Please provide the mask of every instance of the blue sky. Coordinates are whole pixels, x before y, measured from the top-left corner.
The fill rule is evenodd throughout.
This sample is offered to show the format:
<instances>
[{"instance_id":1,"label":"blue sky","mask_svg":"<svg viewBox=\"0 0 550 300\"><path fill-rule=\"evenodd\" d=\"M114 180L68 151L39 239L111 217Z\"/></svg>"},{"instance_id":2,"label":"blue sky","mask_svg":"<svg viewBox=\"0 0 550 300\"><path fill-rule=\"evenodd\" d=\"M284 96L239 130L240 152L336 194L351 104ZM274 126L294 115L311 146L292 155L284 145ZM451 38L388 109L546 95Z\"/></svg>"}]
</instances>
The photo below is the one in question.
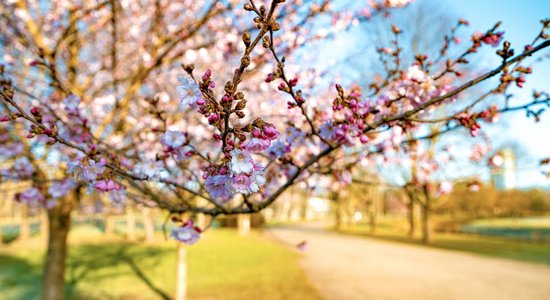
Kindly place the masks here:
<instances>
[{"instance_id":1,"label":"blue sky","mask_svg":"<svg viewBox=\"0 0 550 300\"><path fill-rule=\"evenodd\" d=\"M459 1L441 0L441 5L446 5L461 17L470 20L472 29L483 30L490 27L497 21L502 21L501 29L505 31L505 37L517 49L530 42L540 29L539 19L550 18L550 0L525 0L521 1L515 0L463 0ZM538 124L534 124L533 119L527 119L523 112L514 113L509 120L504 128L497 128L490 130L493 140L504 140L517 143L522 146L529 155L518 165L518 183L519 187L538 186L549 186L549 181L540 172L536 165L539 158L550 156L550 111L546 111ZM534 87L545 90L550 92L550 59L536 65L524 88L517 93L525 101L529 101ZM549 54L550 50L546 49L544 53Z\"/></svg>"},{"instance_id":2,"label":"blue sky","mask_svg":"<svg viewBox=\"0 0 550 300\"><path fill-rule=\"evenodd\" d=\"M425 1L441 6L443 12L448 12L449 17L463 18L470 21L470 27L460 31L462 39L470 38L466 33L470 34L476 31L486 31L499 21L503 21L498 31L505 31L505 39L511 42L513 48L519 53L525 45L531 43L533 39L539 32L541 28L540 19L550 18L550 0L452 0L416 0L413 6ZM495 148L504 145L512 145L518 149L517 186L521 188L535 187L550 187L550 181L541 173L541 169L538 163L541 158L550 157L550 109L542 115L540 123L535 123L533 119L526 118L524 111L507 114L499 123L492 125L484 125L483 130L490 138ZM539 90L550 92L550 58L534 66L534 73L529 76L523 89L512 87L508 91L515 94L511 107L532 101L532 92L535 87ZM356 45L358 32L353 30L326 45L327 50L319 52L316 58L321 65L330 64L337 57L348 54L354 49L347 45ZM471 62L479 64L474 68L481 71L487 71L499 65L501 59L495 54L496 48L484 47ZM357 80L357 75L363 76L364 69L355 67L351 69L345 63L343 69L336 72L344 71L352 81ZM363 57L369 57L376 54L368 52L362 52ZM361 5L365 2L356 0L351 5ZM440 46L441 38L434 39L434 43ZM550 49L545 49L541 53L550 55ZM342 0L342 3L350 4L349 0ZM442 15L435 12L434 19ZM475 173L481 171L473 169L469 173ZM487 178L488 174L480 176ZM466 135L457 138L463 139ZM496 77L493 82L498 82ZM353 72L357 73L354 78Z\"/></svg>"}]
</instances>

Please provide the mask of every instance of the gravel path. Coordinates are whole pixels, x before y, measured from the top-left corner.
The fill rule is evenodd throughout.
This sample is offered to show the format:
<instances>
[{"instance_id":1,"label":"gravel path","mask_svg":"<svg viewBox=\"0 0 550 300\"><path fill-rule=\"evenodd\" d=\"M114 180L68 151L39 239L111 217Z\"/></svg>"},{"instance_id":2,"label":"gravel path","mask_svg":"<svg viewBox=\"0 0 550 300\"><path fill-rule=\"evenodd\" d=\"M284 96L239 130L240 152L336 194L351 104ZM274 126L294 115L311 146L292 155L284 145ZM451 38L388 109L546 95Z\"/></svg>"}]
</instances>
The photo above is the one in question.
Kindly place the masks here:
<instances>
[{"instance_id":1,"label":"gravel path","mask_svg":"<svg viewBox=\"0 0 550 300\"><path fill-rule=\"evenodd\" d=\"M421 299L425 300L436 299L465 299L469 300L482 299L515 300L524 299L529 300L550 299L550 266L527 263L481 256L465 253L343 235L323 230L322 224L312 225L296 225L271 229L270 234L292 247L303 240L307 240L307 247L303 254L302 263L308 277L326 299L345 300L364 299Z\"/></svg>"}]
</instances>

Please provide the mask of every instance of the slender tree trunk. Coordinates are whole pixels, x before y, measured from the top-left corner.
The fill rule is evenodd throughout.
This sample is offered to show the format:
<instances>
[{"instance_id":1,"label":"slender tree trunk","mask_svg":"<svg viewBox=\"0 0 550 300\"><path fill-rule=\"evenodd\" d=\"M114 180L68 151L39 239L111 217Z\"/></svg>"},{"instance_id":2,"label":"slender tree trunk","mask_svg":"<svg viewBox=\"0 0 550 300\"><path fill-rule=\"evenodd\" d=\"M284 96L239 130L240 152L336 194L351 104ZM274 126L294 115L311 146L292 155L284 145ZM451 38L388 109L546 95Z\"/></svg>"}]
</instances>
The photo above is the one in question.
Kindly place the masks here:
<instances>
[{"instance_id":1,"label":"slender tree trunk","mask_svg":"<svg viewBox=\"0 0 550 300\"><path fill-rule=\"evenodd\" d=\"M155 235L154 221L152 217L152 212L150 208L146 207L144 207L142 211L143 217L143 223L145 231L145 236L146 242L153 243L155 239L154 233Z\"/></svg>"},{"instance_id":2,"label":"slender tree trunk","mask_svg":"<svg viewBox=\"0 0 550 300\"><path fill-rule=\"evenodd\" d=\"M334 204L334 218L335 216L334 223L334 227L336 230L340 230L342 226L342 215L341 206L339 201L335 201Z\"/></svg>"},{"instance_id":3,"label":"slender tree trunk","mask_svg":"<svg viewBox=\"0 0 550 300\"><path fill-rule=\"evenodd\" d=\"M0 216L0 248L3 244L3 218L4 217Z\"/></svg>"},{"instance_id":4,"label":"slender tree trunk","mask_svg":"<svg viewBox=\"0 0 550 300\"><path fill-rule=\"evenodd\" d=\"M30 227L29 214L29 210L27 205L21 205L20 208L21 215L20 224L20 229L19 240L26 240L30 238Z\"/></svg>"},{"instance_id":5,"label":"slender tree trunk","mask_svg":"<svg viewBox=\"0 0 550 300\"><path fill-rule=\"evenodd\" d=\"M128 204L126 208L126 212L127 232L127 240L130 241L135 241L136 239L136 221L135 210L133 206L134 205Z\"/></svg>"},{"instance_id":6,"label":"slender tree trunk","mask_svg":"<svg viewBox=\"0 0 550 300\"><path fill-rule=\"evenodd\" d=\"M414 208L415 208L413 199L411 198L410 198L408 203L407 204L407 210L408 208L407 215L409 227L408 230L408 237L413 239L415 231L415 227Z\"/></svg>"},{"instance_id":7,"label":"slender tree trunk","mask_svg":"<svg viewBox=\"0 0 550 300\"><path fill-rule=\"evenodd\" d=\"M305 197L301 197L300 202L301 207L300 208L300 216L302 221L307 221L308 217L308 200L307 196L303 196Z\"/></svg>"},{"instance_id":8,"label":"slender tree trunk","mask_svg":"<svg viewBox=\"0 0 550 300\"><path fill-rule=\"evenodd\" d=\"M208 217L206 214L198 213L196 216L196 223L199 228L204 229L208 224ZM200 207L206 205L207 203L207 201L203 199L198 199L197 201L197 205Z\"/></svg>"},{"instance_id":9,"label":"slender tree trunk","mask_svg":"<svg viewBox=\"0 0 550 300\"><path fill-rule=\"evenodd\" d=\"M177 248L177 264L176 287L176 291L175 300L186 300L187 288L187 255L185 245L182 243L178 243Z\"/></svg>"},{"instance_id":10,"label":"slender tree trunk","mask_svg":"<svg viewBox=\"0 0 550 300\"><path fill-rule=\"evenodd\" d=\"M65 200L60 203L48 212L49 221L48 224L49 231L48 238L48 246L42 281L42 300L64 300L64 279L67 251L67 238L71 223L71 208L69 203Z\"/></svg>"},{"instance_id":11,"label":"slender tree trunk","mask_svg":"<svg viewBox=\"0 0 550 300\"><path fill-rule=\"evenodd\" d=\"M48 238L49 227L48 214L46 210L45 212L41 213L40 224L40 235L42 239L47 240Z\"/></svg>"},{"instance_id":12,"label":"slender tree trunk","mask_svg":"<svg viewBox=\"0 0 550 300\"><path fill-rule=\"evenodd\" d=\"M239 214L237 218L238 224L238 231L240 235L247 235L250 233L251 225L251 215L249 214Z\"/></svg>"},{"instance_id":13,"label":"slender tree trunk","mask_svg":"<svg viewBox=\"0 0 550 300\"><path fill-rule=\"evenodd\" d=\"M114 228L115 222L113 214L107 213L105 217L105 235L109 236L110 237L114 235Z\"/></svg>"},{"instance_id":14,"label":"slender tree trunk","mask_svg":"<svg viewBox=\"0 0 550 300\"><path fill-rule=\"evenodd\" d=\"M197 221L196 223L198 227L202 229L206 228L208 224L208 220L209 216L205 214L200 213L198 214L197 215Z\"/></svg>"},{"instance_id":15,"label":"slender tree trunk","mask_svg":"<svg viewBox=\"0 0 550 300\"><path fill-rule=\"evenodd\" d=\"M374 236L376 233L376 209L374 205L372 205L370 212L369 222L370 224L370 234Z\"/></svg>"},{"instance_id":16,"label":"slender tree trunk","mask_svg":"<svg viewBox=\"0 0 550 300\"><path fill-rule=\"evenodd\" d=\"M422 242L425 244L429 244L431 241L430 219L430 200L426 198L426 204L425 202L422 206L421 204L422 212Z\"/></svg>"}]
</instances>

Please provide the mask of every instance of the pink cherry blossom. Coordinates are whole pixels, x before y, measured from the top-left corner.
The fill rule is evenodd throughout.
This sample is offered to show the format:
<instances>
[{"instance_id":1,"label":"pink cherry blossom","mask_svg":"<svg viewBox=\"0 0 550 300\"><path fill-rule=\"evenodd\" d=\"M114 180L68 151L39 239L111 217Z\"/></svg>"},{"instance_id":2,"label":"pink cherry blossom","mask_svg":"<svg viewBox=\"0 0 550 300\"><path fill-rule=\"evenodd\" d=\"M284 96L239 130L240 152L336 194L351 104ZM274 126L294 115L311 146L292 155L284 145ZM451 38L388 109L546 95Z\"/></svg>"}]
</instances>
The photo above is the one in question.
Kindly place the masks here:
<instances>
[{"instance_id":1,"label":"pink cherry blossom","mask_svg":"<svg viewBox=\"0 0 550 300\"><path fill-rule=\"evenodd\" d=\"M253 169L253 161L251 156L250 153L246 152L247 151L240 150L234 149L236 150L231 151L231 168L232 172L237 173L248 173L252 171Z\"/></svg>"},{"instance_id":2,"label":"pink cherry blossom","mask_svg":"<svg viewBox=\"0 0 550 300\"><path fill-rule=\"evenodd\" d=\"M118 189L110 190L108 193L108 198L114 203L119 205L123 205L125 202L127 194L127 192L125 188L120 188L122 189Z\"/></svg>"},{"instance_id":3,"label":"pink cherry blossom","mask_svg":"<svg viewBox=\"0 0 550 300\"><path fill-rule=\"evenodd\" d=\"M192 78L180 76L178 78L180 85L176 88L180 95L180 99L181 103L185 106L192 106L197 103L197 102L202 96L198 86Z\"/></svg>"},{"instance_id":4,"label":"pink cherry blossom","mask_svg":"<svg viewBox=\"0 0 550 300\"><path fill-rule=\"evenodd\" d=\"M72 174L78 179L83 179L91 182L95 181L98 176L102 174L106 170L105 165L103 161L96 162L96 161L92 159L88 159L84 158L85 159L77 159L73 161L67 163L68 168L67 173Z\"/></svg>"},{"instance_id":5,"label":"pink cherry blossom","mask_svg":"<svg viewBox=\"0 0 550 300\"><path fill-rule=\"evenodd\" d=\"M159 173L163 167L163 165L162 161L148 160L136 164L135 169L135 173L139 176L146 178L153 179L158 177Z\"/></svg>"},{"instance_id":6,"label":"pink cherry blossom","mask_svg":"<svg viewBox=\"0 0 550 300\"><path fill-rule=\"evenodd\" d=\"M60 181L56 181L51 184L48 189L48 194L54 199L60 198L66 195L73 189L76 187L76 183L73 180L69 179L68 179Z\"/></svg>"},{"instance_id":7,"label":"pink cherry blossom","mask_svg":"<svg viewBox=\"0 0 550 300\"><path fill-rule=\"evenodd\" d=\"M162 137L161 142L165 145L170 147L174 149L176 149L180 147L186 142L186 138L183 132L170 130L165 133Z\"/></svg>"},{"instance_id":8,"label":"pink cherry blossom","mask_svg":"<svg viewBox=\"0 0 550 300\"><path fill-rule=\"evenodd\" d=\"M253 153L258 153L262 152L267 149L270 145L270 141L266 139L263 139L254 137L246 141L246 143L244 147L247 151Z\"/></svg>"},{"instance_id":9,"label":"pink cherry blossom","mask_svg":"<svg viewBox=\"0 0 550 300\"><path fill-rule=\"evenodd\" d=\"M276 139L278 137L279 133L274 125L270 123L265 123L262 129L263 133L267 139L272 140Z\"/></svg>"},{"instance_id":10,"label":"pink cherry blossom","mask_svg":"<svg viewBox=\"0 0 550 300\"><path fill-rule=\"evenodd\" d=\"M26 190L21 193L17 194L16 199L20 202L24 204L32 206L32 205L43 204L45 200L45 198L38 189L37 189L33 187Z\"/></svg>"},{"instance_id":11,"label":"pink cherry blossom","mask_svg":"<svg viewBox=\"0 0 550 300\"><path fill-rule=\"evenodd\" d=\"M453 190L453 186L451 182L447 181L444 181L440 183L438 191L440 195L445 195L449 194Z\"/></svg>"},{"instance_id":12,"label":"pink cherry blossom","mask_svg":"<svg viewBox=\"0 0 550 300\"><path fill-rule=\"evenodd\" d=\"M18 178L25 178L30 176L34 173L35 169L31 162L30 161L27 157L20 157L15 160L15 161L13 165L13 171Z\"/></svg>"},{"instance_id":13,"label":"pink cherry blossom","mask_svg":"<svg viewBox=\"0 0 550 300\"><path fill-rule=\"evenodd\" d=\"M233 196L232 188L229 184L231 180L231 177L227 175L214 175L208 177L205 182L205 187L208 192L212 198L222 203L227 201Z\"/></svg>"},{"instance_id":14,"label":"pink cherry blossom","mask_svg":"<svg viewBox=\"0 0 550 300\"><path fill-rule=\"evenodd\" d=\"M118 183L110 179L107 180L100 180L96 182L94 186L97 191L103 192L107 192L115 190L120 190L124 188Z\"/></svg>"},{"instance_id":15,"label":"pink cherry blossom","mask_svg":"<svg viewBox=\"0 0 550 300\"><path fill-rule=\"evenodd\" d=\"M193 222L190 220L180 227L176 228L171 231L170 237L171 237L180 242L184 243L188 245L192 245L196 243L200 239L200 235L201 231L198 227L194 226Z\"/></svg>"}]
</instances>

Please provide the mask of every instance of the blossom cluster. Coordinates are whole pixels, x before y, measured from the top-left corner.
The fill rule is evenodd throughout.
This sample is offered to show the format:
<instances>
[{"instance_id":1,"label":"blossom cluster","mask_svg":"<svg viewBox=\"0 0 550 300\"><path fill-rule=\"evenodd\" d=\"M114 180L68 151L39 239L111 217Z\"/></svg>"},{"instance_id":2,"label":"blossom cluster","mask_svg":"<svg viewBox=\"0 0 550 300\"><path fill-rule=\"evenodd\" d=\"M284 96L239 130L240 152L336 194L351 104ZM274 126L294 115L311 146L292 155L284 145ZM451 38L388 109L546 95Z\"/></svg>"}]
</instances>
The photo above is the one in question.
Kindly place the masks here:
<instances>
[{"instance_id":1,"label":"blossom cluster","mask_svg":"<svg viewBox=\"0 0 550 300\"><path fill-rule=\"evenodd\" d=\"M16 200L21 203L25 204L32 207L44 207L48 209L55 207L58 203L58 199L63 197L70 193L77 185L73 180L69 179L63 180L57 180L51 183L47 190L48 191L42 191L36 187L31 187L27 189L20 193L16 193Z\"/></svg>"},{"instance_id":2,"label":"blossom cluster","mask_svg":"<svg viewBox=\"0 0 550 300\"><path fill-rule=\"evenodd\" d=\"M114 203L124 203L131 185L131 196L151 199L159 206L172 212L209 214L250 213L266 208L286 189L295 184L314 186L322 179L330 178L328 186L336 190L352 182L352 167L369 160L374 153L384 153L384 162L399 162L387 154L411 143L405 139L420 138L422 121L466 127L474 137L480 133L479 120L493 121L499 113L496 107L477 113L467 110L433 121L423 117L447 115L449 111L441 109L433 113L439 105L452 102L461 89L448 84L463 75L455 67L466 62L465 55L485 44L497 47L503 39L503 33L492 30L472 35L473 46L455 62L446 54L451 40L458 46L460 39L451 32L440 57L430 61L426 55L416 55L413 63L400 63L401 47L397 42L398 27L392 26L396 39L391 47L379 47L382 57L395 59L395 66L388 65L384 74L372 80L372 94L355 84L348 91L336 83L337 97L332 101L325 101L334 91L324 86L333 71L305 71L301 61L292 67L293 50L322 37L328 38L379 13L389 16L390 8L406 6L412 0L369 0L362 10L349 12L324 0L322 5L283 5L284 1L273 1L271 5L244 4L244 10L256 15L244 24L243 11L231 12L233 6L219 3L210 7L199 1L188 5L173 1L162 7L154 20L142 12L142 5L123 0L119 17L129 24L128 37L118 40L105 27L85 26L93 21L103 25L105 15L92 9L79 19L79 33L69 55L55 41L73 40L73 36L62 36L63 21L54 27L52 21L45 21L43 48L5 46L11 72L22 66L15 56L29 57L24 64L49 80L50 86L46 91L34 90L20 97L28 101L2 96L8 108L1 108L0 123L9 125L15 120L26 119L28 126L0 131L0 155L9 159L10 166L2 169L2 177L17 180L33 179L33 187L19 194L19 202L50 205L48 201L62 197L78 186L87 186L88 190L107 194ZM438 195L449 193L453 186L435 175L450 158L442 158L418 151L415 158L417 170L413 182ZM501 82L522 87L530 68L521 68L519 56L513 68L503 65L499 70L471 79L471 85L501 73ZM201 230L190 221L182 223L170 236L189 245L199 240ZM66 168L71 179L40 180L40 163L62 170ZM11 131L36 143L39 152L45 150L51 157L41 157L38 164L33 159L32 147L12 139ZM331 16L331 29L319 28L312 21L319 14L336 10ZM33 45L22 22L7 35L23 39L22 45ZM2 92L26 87L27 77L12 86L1 79ZM499 53L505 64L514 53L506 41ZM278 90L293 98L284 105L268 93ZM181 59L186 75L180 76L170 67ZM105 36L110 38L116 53L105 55ZM66 12L57 12L45 20L64 20ZM239 207L230 201L238 194L245 195ZM529 51L544 48L534 42ZM206 72L194 75L195 65ZM205 13L202 21L189 17ZM207 204L196 204L196 197L205 200ZM147 35L141 34L141 28L151 28ZM163 92L156 92L166 86L176 87ZM227 78L221 85L213 79ZM152 23L172 25L150 27ZM303 92L309 87L315 87L311 93ZM75 17L83 12L75 7ZM244 28L258 28L250 33ZM280 35L281 28L291 28ZM237 68L227 68L234 61ZM76 63L67 57L79 58Z\"/></svg>"},{"instance_id":3,"label":"blossom cluster","mask_svg":"<svg viewBox=\"0 0 550 300\"><path fill-rule=\"evenodd\" d=\"M190 219L171 231L170 236L171 237L178 241L186 244L191 245L195 244L200 238L200 234L203 232L200 228L194 225L193 221ZM172 220L176 222L181 222L181 220L177 218Z\"/></svg>"},{"instance_id":4,"label":"blossom cluster","mask_svg":"<svg viewBox=\"0 0 550 300\"><path fill-rule=\"evenodd\" d=\"M201 78L200 85L191 78L180 76L178 89L181 103L186 106L197 109L207 120L209 124L220 132L214 134L214 139L222 142L224 157L221 163L215 163L205 167L203 178L205 182L205 189L213 200L221 204L229 200L237 193L246 195L258 192L265 183L264 168L260 161L254 159L252 155L264 153L278 137L279 133L274 125L257 118L239 128L228 128L223 118L233 113L240 118L244 117L243 109L247 106L242 92L234 94L228 93L228 87L219 104L212 99L205 100L203 94L208 95L215 86L211 71L207 70ZM178 151L186 142L185 136L180 132L169 131L165 133L162 139L163 144L167 146L169 151ZM186 151L188 156L193 155L193 151ZM233 107L232 103L236 103Z\"/></svg>"}]
</instances>

